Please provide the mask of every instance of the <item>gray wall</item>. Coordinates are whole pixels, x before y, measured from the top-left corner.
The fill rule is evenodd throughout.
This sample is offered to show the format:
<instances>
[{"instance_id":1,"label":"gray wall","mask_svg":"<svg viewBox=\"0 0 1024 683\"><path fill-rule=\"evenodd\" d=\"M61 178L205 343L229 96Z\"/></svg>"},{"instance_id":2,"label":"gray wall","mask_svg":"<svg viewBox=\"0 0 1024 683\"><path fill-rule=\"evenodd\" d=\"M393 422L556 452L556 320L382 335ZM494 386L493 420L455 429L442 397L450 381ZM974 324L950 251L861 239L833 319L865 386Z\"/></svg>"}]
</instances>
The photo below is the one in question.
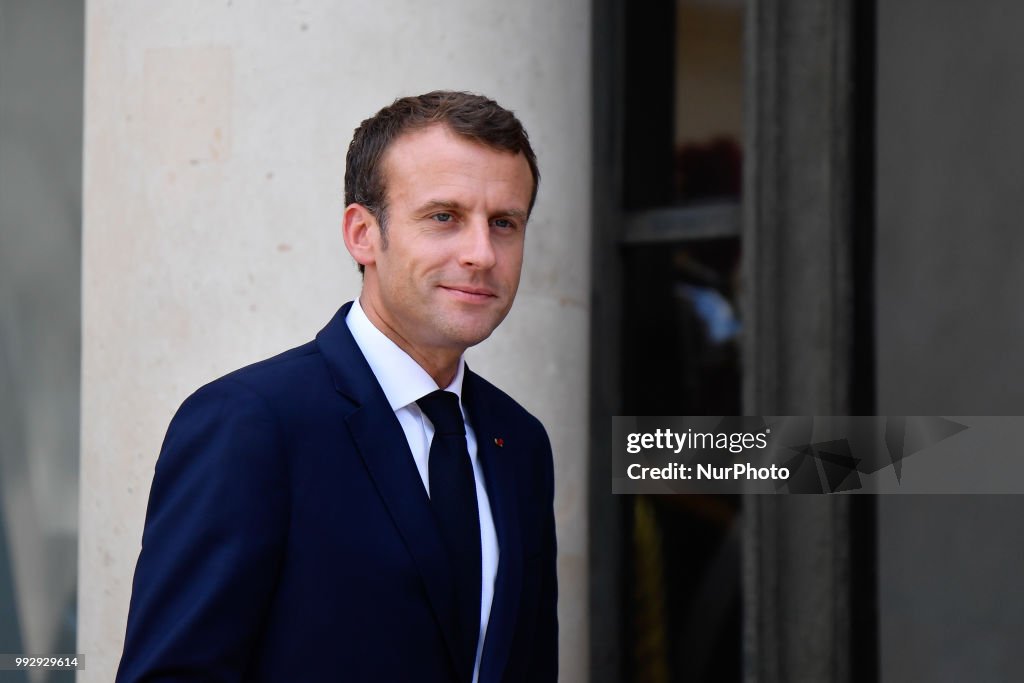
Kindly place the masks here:
<instances>
[{"instance_id":1,"label":"gray wall","mask_svg":"<svg viewBox=\"0 0 1024 683\"><path fill-rule=\"evenodd\" d=\"M1024 52L1020 40L1024 4L1011 0L965 3L954 0L904 0L879 3L877 314L879 415L975 415L1024 414L1024 308L1020 300L1024 287L1024 162ZM901 497L880 497L879 527L882 681L1019 680L1020 648L1024 632L1024 497Z\"/></svg>"},{"instance_id":2,"label":"gray wall","mask_svg":"<svg viewBox=\"0 0 1024 683\"><path fill-rule=\"evenodd\" d=\"M0 525L0 542L9 544L0 554L0 606L11 603L13 610L0 610L0 651L47 652L72 651L76 576L80 324L81 180L83 45L83 3L75 0L0 0ZM6 641L16 629L19 643Z\"/></svg>"}]
</instances>

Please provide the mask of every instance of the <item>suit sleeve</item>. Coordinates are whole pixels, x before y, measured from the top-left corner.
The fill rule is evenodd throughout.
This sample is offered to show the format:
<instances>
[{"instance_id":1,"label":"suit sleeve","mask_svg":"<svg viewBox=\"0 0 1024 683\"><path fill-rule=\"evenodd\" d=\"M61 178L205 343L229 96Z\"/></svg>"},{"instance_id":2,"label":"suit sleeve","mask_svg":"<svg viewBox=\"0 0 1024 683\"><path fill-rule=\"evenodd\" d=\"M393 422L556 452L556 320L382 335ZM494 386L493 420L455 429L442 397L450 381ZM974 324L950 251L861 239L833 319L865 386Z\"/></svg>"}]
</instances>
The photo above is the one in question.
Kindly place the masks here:
<instances>
[{"instance_id":1,"label":"suit sleeve","mask_svg":"<svg viewBox=\"0 0 1024 683\"><path fill-rule=\"evenodd\" d=\"M287 531L288 487L283 448L275 419L264 400L246 386L226 378L200 389L184 403L170 425L157 463L146 518L141 551L135 573L124 651L116 680L120 683L151 681L241 682L254 653L279 571Z\"/></svg>"},{"instance_id":2,"label":"suit sleeve","mask_svg":"<svg viewBox=\"0 0 1024 683\"><path fill-rule=\"evenodd\" d=\"M544 540L541 561L543 565L538 618L533 651L533 670L528 680L539 683L555 683L558 679L558 628L557 605L557 548L554 513L554 479L552 450L546 431L542 431L542 444L539 468L541 473L541 497Z\"/></svg>"}]
</instances>

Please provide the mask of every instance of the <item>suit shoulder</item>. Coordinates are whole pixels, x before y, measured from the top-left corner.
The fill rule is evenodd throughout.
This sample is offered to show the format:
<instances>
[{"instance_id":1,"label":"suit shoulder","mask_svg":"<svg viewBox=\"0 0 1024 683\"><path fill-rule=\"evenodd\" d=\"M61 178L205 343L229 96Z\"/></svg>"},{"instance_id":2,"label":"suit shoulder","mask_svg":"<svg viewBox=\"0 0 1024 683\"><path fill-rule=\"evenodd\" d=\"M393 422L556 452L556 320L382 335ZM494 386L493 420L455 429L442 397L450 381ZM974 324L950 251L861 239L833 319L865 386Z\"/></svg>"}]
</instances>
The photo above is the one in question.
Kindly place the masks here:
<instances>
[{"instance_id":1,"label":"suit shoulder","mask_svg":"<svg viewBox=\"0 0 1024 683\"><path fill-rule=\"evenodd\" d=\"M177 409L168 427L157 467L166 470L176 462L183 466L191 462L208 461L230 461L224 458L193 458L198 453L217 453L242 458L246 462L264 459L264 469L269 472L278 466L269 464L289 437L293 410L300 410L315 399L309 397L309 387L316 384L318 376L327 376L321 359L314 343L308 343L264 360L246 366L206 383L187 397ZM220 451L211 447L219 444Z\"/></svg>"},{"instance_id":2,"label":"suit shoulder","mask_svg":"<svg viewBox=\"0 0 1024 683\"><path fill-rule=\"evenodd\" d=\"M218 395L237 395L241 393L255 394L267 398L275 396L287 395L293 392L300 391L319 376L324 376L326 372L323 359L315 342L308 342L302 345L235 370L209 382L195 391L186 402L201 396Z\"/></svg>"},{"instance_id":3,"label":"suit shoulder","mask_svg":"<svg viewBox=\"0 0 1024 683\"><path fill-rule=\"evenodd\" d=\"M475 400L479 401L484 408L493 414L501 415L503 420L519 422L538 432L547 438L547 433L541 421L505 392L472 371L467 371L465 381Z\"/></svg>"}]
</instances>

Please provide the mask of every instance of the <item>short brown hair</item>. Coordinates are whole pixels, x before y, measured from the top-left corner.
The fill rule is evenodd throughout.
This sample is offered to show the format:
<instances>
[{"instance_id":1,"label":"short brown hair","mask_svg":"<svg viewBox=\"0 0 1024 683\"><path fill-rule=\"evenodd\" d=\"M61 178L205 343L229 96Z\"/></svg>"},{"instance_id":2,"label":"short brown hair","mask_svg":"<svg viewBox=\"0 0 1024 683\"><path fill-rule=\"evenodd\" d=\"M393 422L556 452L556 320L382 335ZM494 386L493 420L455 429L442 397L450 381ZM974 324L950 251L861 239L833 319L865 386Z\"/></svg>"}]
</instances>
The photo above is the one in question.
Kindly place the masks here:
<instances>
[{"instance_id":1,"label":"short brown hair","mask_svg":"<svg viewBox=\"0 0 1024 683\"><path fill-rule=\"evenodd\" d=\"M381 161L388 147L402 134L437 124L443 124L456 134L495 149L515 154L523 153L532 174L533 186L529 207L532 212L540 180L536 158L525 130L514 114L487 97L466 92L450 91L434 91L423 95L400 98L362 122L355 132L347 153L345 177L345 204L360 203L374 215L380 226L382 241L387 244L386 231L387 189Z\"/></svg>"}]
</instances>

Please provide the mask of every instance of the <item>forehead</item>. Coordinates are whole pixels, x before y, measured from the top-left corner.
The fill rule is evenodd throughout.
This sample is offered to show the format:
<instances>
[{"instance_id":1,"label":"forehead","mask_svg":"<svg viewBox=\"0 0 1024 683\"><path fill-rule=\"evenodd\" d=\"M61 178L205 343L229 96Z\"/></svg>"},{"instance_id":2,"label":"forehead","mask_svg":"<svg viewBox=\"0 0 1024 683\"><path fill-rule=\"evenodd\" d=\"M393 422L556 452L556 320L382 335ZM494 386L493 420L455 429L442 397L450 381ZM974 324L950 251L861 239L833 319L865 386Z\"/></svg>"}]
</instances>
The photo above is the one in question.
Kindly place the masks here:
<instances>
[{"instance_id":1,"label":"forehead","mask_svg":"<svg viewBox=\"0 0 1024 683\"><path fill-rule=\"evenodd\" d=\"M445 199L463 200L489 198L520 204L524 212L528 207L534 181L525 155L493 148L456 134L443 124L436 124L402 134L388 147L381 161L389 202ZM460 195L446 198L446 194Z\"/></svg>"}]
</instances>

